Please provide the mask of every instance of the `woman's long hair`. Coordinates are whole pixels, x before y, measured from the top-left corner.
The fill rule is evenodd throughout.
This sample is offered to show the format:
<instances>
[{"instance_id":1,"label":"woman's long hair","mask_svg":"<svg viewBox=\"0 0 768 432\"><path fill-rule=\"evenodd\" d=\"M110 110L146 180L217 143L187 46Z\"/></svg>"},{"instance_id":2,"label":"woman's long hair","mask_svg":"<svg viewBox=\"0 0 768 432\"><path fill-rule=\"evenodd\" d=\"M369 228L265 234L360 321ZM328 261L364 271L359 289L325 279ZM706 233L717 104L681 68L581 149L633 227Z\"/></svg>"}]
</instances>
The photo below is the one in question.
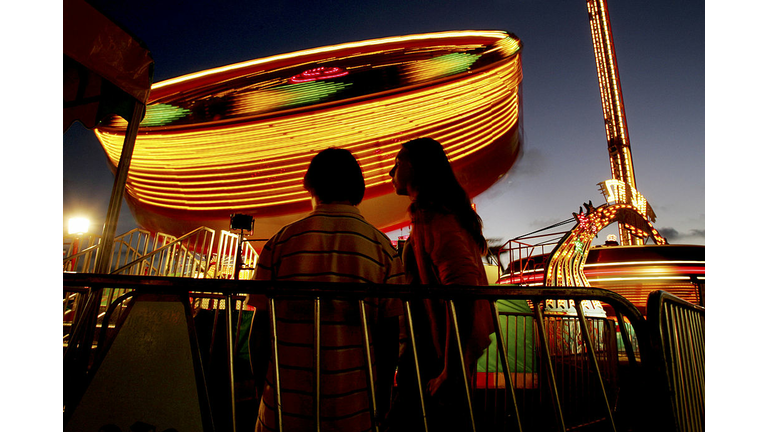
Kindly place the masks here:
<instances>
[{"instance_id":1,"label":"woman's long hair","mask_svg":"<svg viewBox=\"0 0 768 432\"><path fill-rule=\"evenodd\" d=\"M483 253L487 252L487 243L482 233L482 220L472 207L468 196L466 192L457 180L441 144L432 138L419 138L404 143L402 147L406 150L408 159L412 167L412 176L411 185L417 192L416 197L409 209L413 218L419 218L423 212L434 212L454 215L462 227L467 231Z\"/></svg>"}]
</instances>

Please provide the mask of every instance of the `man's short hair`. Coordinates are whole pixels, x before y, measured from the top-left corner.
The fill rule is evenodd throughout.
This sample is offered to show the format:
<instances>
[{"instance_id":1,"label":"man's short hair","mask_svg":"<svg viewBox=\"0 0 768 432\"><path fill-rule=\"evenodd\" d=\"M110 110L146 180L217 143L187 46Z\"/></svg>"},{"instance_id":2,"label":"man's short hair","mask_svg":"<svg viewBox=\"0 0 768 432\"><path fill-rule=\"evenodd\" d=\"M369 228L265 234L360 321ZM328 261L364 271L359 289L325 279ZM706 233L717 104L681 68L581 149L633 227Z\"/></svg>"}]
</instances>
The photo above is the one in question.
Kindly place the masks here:
<instances>
[{"instance_id":1,"label":"man's short hair","mask_svg":"<svg viewBox=\"0 0 768 432\"><path fill-rule=\"evenodd\" d=\"M312 160L304 178L304 187L322 203L328 203L342 201L349 201L353 205L357 205L362 201L365 190L364 178L360 167L356 159L348 150L337 148L328 148L318 153Z\"/></svg>"}]
</instances>

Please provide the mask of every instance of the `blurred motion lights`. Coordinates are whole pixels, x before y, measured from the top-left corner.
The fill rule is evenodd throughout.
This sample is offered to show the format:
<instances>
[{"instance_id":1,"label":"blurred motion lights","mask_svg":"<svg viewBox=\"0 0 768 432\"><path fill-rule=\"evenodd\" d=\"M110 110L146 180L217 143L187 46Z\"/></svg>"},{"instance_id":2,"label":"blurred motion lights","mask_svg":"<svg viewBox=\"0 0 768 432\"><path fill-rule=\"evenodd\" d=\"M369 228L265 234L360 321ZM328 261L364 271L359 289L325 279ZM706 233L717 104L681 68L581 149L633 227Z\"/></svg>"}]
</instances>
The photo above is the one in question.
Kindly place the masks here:
<instances>
[{"instance_id":1,"label":"blurred motion lights","mask_svg":"<svg viewBox=\"0 0 768 432\"><path fill-rule=\"evenodd\" d=\"M519 40L502 31L456 31L375 39L318 48L259 59L204 71L157 83L152 88L145 118L140 127L126 185L126 198L138 222L145 228L177 235L202 225L214 228L225 227L234 211L256 216L255 235L266 236L310 209L310 199L301 182L311 158L322 149L333 146L349 149L359 161L367 184L361 211L373 224L385 230L406 224L407 199L394 195L388 174L402 142L427 135L442 143L458 177L471 196L484 191L508 171L518 156L520 143L518 130L519 88L522 78ZM113 168L119 160L126 124L117 116L95 130Z\"/></svg>"}]
</instances>

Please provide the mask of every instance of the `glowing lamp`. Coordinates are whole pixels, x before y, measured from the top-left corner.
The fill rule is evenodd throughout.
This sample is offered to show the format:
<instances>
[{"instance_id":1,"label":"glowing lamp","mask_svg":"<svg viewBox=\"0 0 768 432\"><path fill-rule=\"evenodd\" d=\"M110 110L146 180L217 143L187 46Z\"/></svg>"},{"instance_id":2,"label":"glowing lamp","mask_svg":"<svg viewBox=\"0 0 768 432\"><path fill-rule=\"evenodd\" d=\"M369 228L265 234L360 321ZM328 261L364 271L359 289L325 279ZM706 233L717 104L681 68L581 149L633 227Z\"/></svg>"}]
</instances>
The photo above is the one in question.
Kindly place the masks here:
<instances>
[{"instance_id":1,"label":"glowing lamp","mask_svg":"<svg viewBox=\"0 0 768 432\"><path fill-rule=\"evenodd\" d=\"M74 218L70 218L68 222L68 233L71 235L81 235L87 233L89 228L90 222L87 218L81 217L76 217Z\"/></svg>"}]
</instances>

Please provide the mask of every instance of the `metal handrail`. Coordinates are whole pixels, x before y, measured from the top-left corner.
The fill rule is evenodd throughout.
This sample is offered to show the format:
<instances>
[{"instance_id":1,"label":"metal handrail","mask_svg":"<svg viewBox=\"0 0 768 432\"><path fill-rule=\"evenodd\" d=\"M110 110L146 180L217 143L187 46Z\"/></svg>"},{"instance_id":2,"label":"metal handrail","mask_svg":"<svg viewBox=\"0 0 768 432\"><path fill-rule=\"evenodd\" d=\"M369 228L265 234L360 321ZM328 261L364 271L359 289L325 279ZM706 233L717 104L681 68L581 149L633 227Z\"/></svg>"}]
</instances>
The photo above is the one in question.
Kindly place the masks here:
<instances>
[{"instance_id":1,"label":"metal handrail","mask_svg":"<svg viewBox=\"0 0 768 432\"><path fill-rule=\"evenodd\" d=\"M100 244L94 244L85 249L83 249L78 252L77 253L63 258L63 262L66 263L66 262L74 259L79 258L98 249L99 245Z\"/></svg>"},{"instance_id":2,"label":"metal handrail","mask_svg":"<svg viewBox=\"0 0 768 432\"><path fill-rule=\"evenodd\" d=\"M496 259L499 263L499 277L508 270L510 275L519 274L522 281L525 282L526 278L526 272L538 270L539 268L544 269L545 261L528 268L531 263L531 258L535 256L536 251L540 249L540 255L544 255L548 252L544 251L548 247L554 248L560 240L568 231L543 234L524 236L509 240L499 248ZM501 267L502 260L501 257L505 254L509 256L509 262L507 270ZM537 243L528 243L527 240L538 239L545 238L545 240ZM514 267L513 263L518 263L517 268ZM514 257L516 252L517 258Z\"/></svg>"},{"instance_id":3,"label":"metal handrail","mask_svg":"<svg viewBox=\"0 0 768 432\"><path fill-rule=\"evenodd\" d=\"M548 299L554 298L574 300L577 305L582 300L599 300L609 304L632 324L638 338L641 357L645 357L649 350L645 320L637 309L624 298L610 291L594 288L539 288L448 286L422 286L417 291L406 285L341 284L314 282L279 282L193 279L151 276L96 275L64 274L64 286L89 286L93 288L116 288L135 289L142 292L160 292L187 296L188 291L222 293L226 298L237 293L263 294L270 298L271 307L276 300L296 297L323 298L329 296L360 300L367 297L400 298L407 304L414 299L437 298L456 301L477 300L517 299L532 300L540 337L545 338L541 348L547 348L546 335L542 327L541 305ZM547 362L546 371L549 375L549 382L555 397L555 407L559 406L558 390L552 374L552 362L544 351ZM560 430L566 430L561 407L557 409L560 418L558 422ZM512 392L513 403L516 411L513 415L520 429L519 411ZM509 367L503 364L506 383L512 383ZM497 320L496 326L497 338L504 345ZM232 340L232 328L228 325L228 341ZM590 332L582 330L583 337L591 338ZM609 414L612 407L607 404Z\"/></svg>"},{"instance_id":4,"label":"metal handrail","mask_svg":"<svg viewBox=\"0 0 768 432\"><path fill-rule=\"evenodd\" d=\"M658 290L651 293L648 299L648 318L650 338L654 348L655 365L662 378L661 383L668 393L666 397L667 405L666 413L673 418L676 432L704 431L704 413L705 409L704 390L704 308L690 303L665 291Z\"/></svg>"},{"instance_id":5,"label":"metal handrail","mask_svg":"<svg viewBox=\"0 0 768 432\"><path fill-rule=\"evenodd\" d=\"M111 274L117 274L148 259L153 259L158 255L179 245L184 241L199 233L204 231L213 234L216 232L208 227L200 227L192 231L159 248L156 249L151 252L124 265L123 266L111 271Z\"/></svg>"}]
</instances>

